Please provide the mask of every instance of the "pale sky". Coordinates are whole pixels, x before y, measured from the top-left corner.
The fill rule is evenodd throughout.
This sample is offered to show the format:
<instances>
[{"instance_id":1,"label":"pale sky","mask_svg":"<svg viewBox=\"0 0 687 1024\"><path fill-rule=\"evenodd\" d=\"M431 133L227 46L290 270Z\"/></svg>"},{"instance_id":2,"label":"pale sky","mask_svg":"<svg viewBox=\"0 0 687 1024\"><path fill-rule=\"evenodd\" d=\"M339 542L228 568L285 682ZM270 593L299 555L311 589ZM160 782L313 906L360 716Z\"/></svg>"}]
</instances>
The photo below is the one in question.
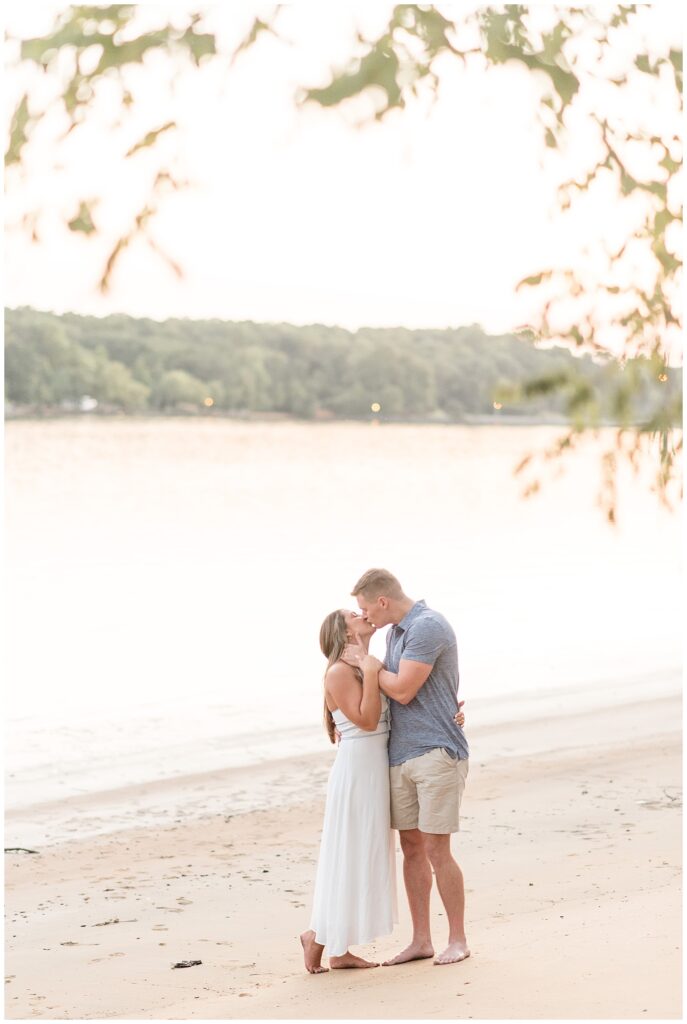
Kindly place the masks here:
<instances>
[{"instance_id":1,"label":"pale sky","mask_svg":"<svg viewBox=\"0 0 687 1024\"><path fill-rule=\"evenodd\" d=\"M113 311L157 318L180 317L372 326L446 327L477 322L493 332L509 330L529 320L531 297L514 291L517 280L557 261L580 260L583 245L598 234L599 223L610 241L627 230L627 213L601 188L572 219L555 220L554 199L563 159L569 176L583 173L596 142L583 121L573 126L569 147L561 157L547 153L545 166L535 116L538 83L519 67L466 71L452 61L446 65L439 102L429 112L421 106L360 129L353 125L361 110L297 110L293 99L297 86L323 84L329 69L350 54L356 28L371 33L382 25L392 3L342 5L289 4L281 23L293 46L265 38L227 74L226 62L181 73L170 93L164 65L135 73L134 86L141 99L133 122L117 133L107 124L107 96L93 126L75 132L61 152L62 172L51 168L51 131L31 151L28 180L21 185L8 175L6 210L10 223L37 201L48 211L41 243L32 244L16 230L6 232L5 305L104 315ZM152 232L158 242L185 268L181 282L144 243L137 243L125 254L106 297L95 289L106 253L140 204L151 172L150 155L143 153L124 164L117 158L127 145L174 116L180 132L164 146L193 187L164 200ZM225 53L239 40L262 4L232 4L207 8ZM99 211L104 238L77 238L60 227L60 214L74 215L78 197L105 195ZM57 4L15 5L7 20L8 32L23 35L46 32ZM680 38L673 5L660 5L642 14L654 39ZM665 117L659 86L644 116L648 126L661 127ZM192 4L141 5L144 18ZM7 82L11 100L18 95L21 84L16 75Z\"/></svg>"}]
</instances>

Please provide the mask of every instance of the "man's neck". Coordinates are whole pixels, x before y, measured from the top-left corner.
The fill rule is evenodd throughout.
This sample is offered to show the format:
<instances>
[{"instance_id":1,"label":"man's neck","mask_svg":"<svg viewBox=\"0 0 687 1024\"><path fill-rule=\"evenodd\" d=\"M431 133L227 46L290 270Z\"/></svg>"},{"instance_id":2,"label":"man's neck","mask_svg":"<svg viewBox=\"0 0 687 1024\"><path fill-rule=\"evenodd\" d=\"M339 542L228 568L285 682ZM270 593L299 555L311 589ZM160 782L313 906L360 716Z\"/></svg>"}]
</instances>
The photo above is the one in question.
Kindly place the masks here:
<instances>
[{"instance_id":1,"label":"man's neck","mask_svg":"<svg viewBox=\"0 0 687 1024\"><path fill-rule=\"evenodd\" d=\"M413 599L405 597L396 602L391 609L394 617L394 624L398 625L400 622L416 603Z\"/></svg>"}]
</instances>

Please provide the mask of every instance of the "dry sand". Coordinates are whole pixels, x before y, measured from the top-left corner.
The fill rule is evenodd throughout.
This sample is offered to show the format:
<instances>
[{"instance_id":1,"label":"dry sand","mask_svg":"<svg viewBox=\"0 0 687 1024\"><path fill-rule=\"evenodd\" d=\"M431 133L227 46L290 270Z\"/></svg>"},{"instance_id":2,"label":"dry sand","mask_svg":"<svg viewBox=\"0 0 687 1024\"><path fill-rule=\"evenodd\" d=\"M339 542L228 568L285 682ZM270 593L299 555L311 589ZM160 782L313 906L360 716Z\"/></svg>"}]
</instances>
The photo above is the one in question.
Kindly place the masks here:
<instances>
[{"instance_id":1,"label":"dry sand","mask_svg":"<svg viewBox=\"0 0 687 1024\"><path fill-rule=\"evenodd\" d=\"M6 1018L58 1019L104 1018L213 1019L335 1018L376 1019L473 1018L477 1019L674 1018L681 1017L680 947L681 767L679 699L667 698L558 720L518 723L486 735L483 746L471 735L473 753L461 834L454 838L454 850L465 872L470 959L459 965L436 967L429 961L365 971L334 971L317 977L304 973L298 935L307 926L323 805L322 798L231 817L216 814L163 828L147 827L45 846L36 854L5 854L7 891ZM401 919L394 935L360 951L379 960L397 951L410 935L408 912L400 892ZM441 903L433 892L433 928L437 949L447 937ZM544 734L555 751L499 756L498 750L534 749ZM202 959L202 966L171 970L173 961ZM312 760L314 775L321 773L324 754ZM143 786L130 798L155 797ZM289 769L282 763L275 787Z\"/></svg>"}]
</instances>

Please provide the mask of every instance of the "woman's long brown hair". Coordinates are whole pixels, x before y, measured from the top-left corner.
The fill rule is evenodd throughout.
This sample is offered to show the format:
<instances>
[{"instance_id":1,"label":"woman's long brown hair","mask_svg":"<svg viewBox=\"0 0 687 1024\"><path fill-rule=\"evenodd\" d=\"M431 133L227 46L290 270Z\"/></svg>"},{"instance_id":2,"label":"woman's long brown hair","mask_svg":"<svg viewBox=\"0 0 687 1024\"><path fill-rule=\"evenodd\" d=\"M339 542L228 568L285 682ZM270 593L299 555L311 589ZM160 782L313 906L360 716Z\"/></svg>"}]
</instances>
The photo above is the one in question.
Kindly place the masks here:
<instances>
[{"instance_id":1,"label":"woman's long brown hair","mask_svg":"<svg viewBox=\"0 0 687 1024\"><path fill-rule=\"evenodd\" d=\"M327 668L324 675L336 661L340 660L348 643L346 622L342 610L336 610L328 615L321 625L319 638L321 650L327 659ZM325 691L324 698L324 723L331 743L335 744L335 725L332 714L327 705Z\"/></svg>"}]
</instances>

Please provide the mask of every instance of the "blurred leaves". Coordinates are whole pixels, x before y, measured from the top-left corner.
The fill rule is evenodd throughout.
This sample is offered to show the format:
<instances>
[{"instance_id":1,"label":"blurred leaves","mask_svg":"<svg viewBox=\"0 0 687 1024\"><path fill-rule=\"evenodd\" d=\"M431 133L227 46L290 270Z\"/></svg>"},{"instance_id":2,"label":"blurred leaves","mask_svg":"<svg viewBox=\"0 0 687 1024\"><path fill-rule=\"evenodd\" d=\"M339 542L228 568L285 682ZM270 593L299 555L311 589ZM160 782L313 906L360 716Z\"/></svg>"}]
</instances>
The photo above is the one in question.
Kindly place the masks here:
<instances>
[{"instance_id":1,"label":"blurred leaves","mask_svg":"<svg viewBox=\"0 0 687 1024\"><path fill-rule=\"evenodd\" d=\"M557 216L574 218L586 194L612 181L618 203L627 203L627 234L606 254L605 267L588 260L578 266L533 268L517 285L538 298L529 332L540 344L562 344L602 361L616 355L621 342L620 366L640 358L665 375L675 357L670 340L682 326L679 305L681 263L674 242L674 226L682 220L680 197L683 57L678 30L674 42L648 43L640 27L649 5L439 5L396 5L374 39L358 35L349 59L324 82L299 91L300 100L331 109L365 94L378 98L371 117L379 121L407 107L412 98L439 96L445 61L502 75L505 67L528 72L540 93L535 112L541 131L541 158L561 170ZM65 7L47 35L20 41L19 64L32 65L60 82L60 96L44 105L30 89L20 96L10 117L6 155L8 174L21 170L36 129L58 108L66 119L65 137L85 123L95 108L103 80L118 87L122 117L138 103L130 69L149 69L151 55L163 55L174 67L188 61L194 68L217 58L231 66L267 34L281 39L275 25L287 4L256 17L232 55L220 55L214 34L203 30L202 13L175 11L174 19L166 22L163 5L114 4ZM660 462L658 486L662 498L679 473L681 405L656 398L656 407L633 426L629 422L642 381L631 372L617 392L616 413L623 442L604 463L607 474L615 473L623 456L635 464L650 451ZM126 140L121 160L143 159L143 152L157 158L149 196L109 252L99 284L106 291L121 255L139 235L180 275L182 269L159 248L150 230L162 196L181 186L160 143L176 126L152 124L139 141ZM593 428L600 404L595 384L554 377L546 384L563 397L576 432ZM571 179L564 172L572 133L583 122L599 141L590 163ZM89 237L99 232L91 201L84 199L67 226ZM653 132L648 131L642 113L661 87L664 105ZM159 23L153 29L136 21L142 9L159 13ZM28 212L22 222L38 238L36 210ZM598 251L604 244L600 219L597 236L588 240ZM601 315L612 295L618 301L610 318ZM575 447L572 439L557 450L559 455ZM625 97L641 95L642 102L622 104ZM636 147L656 161L636 159ZM389 403L400 401L390 382ZM533 379L530 396L545 384ZM614 489L605 485L608 510ZM637 229L635 212L640 206L643 220Z\"/></svg>"},{"instance_id":2,"label":"blurred leaves","mask_svg":"<svg viewBox=\"0 0 687 1024\"><path fill-rule=\"evenodd\" d=\"M132 4L109 5L70 5L57 15L52 30L44 36L24 39L19 42L19 64L33 65L60 83L60 93L49 101L33 99L29 92L22 96L11 116L8 146L5 157L6 167L22 169L34 133L38 126L59 111L67 117L63 139L78 129L96 111L101 83L107 82L118 89L120 118L132 110L137 101L129 73L132 68L145 67L151 54L163 54L175 70L190 62L195 68L217 55L215 34L202 30L202 15L197 12L175 15L173 20L165 21L163 5L158 5L162 24L153 30L136 28L140 5ZM141 235L178 276L182 269L156 242L150 229L166 186L172 181L177 189L181 184L173 173L167 154L160 151L151 181L150 194L133 216L130 228L114 240L102 270L98 286L102 292L108 290L117 262L136 236ZM161 137L176 129L176 121L170 120L160 125L153 125L136 142L126 142L121 149L122 162L134 158L143 151L155 152ZM85 199L80 202L77 215L64 220L69 230L88 236L98 235L99 227L93 216L93 202ZM33 211L30 217L33 237L38 237L38 211Z\"/></svg>"},{"instance_id":3,"label":"blurred leaves","mask_svg":"<svg viewBox=\"0 0 687 1024\"><path fill-rule=\"evenodd\" d=\"M635 22L642 5L616 5L569 7L546 5L553 18L540 19L537 5L505 5L466 10L410 5L398 5L375 39L358 38L359 52L346 70L333 72L328 85L306 91L306 99L326 107L335 106L371 88L382 88L387 101L374 115L380 121L393 109L402 109L424 81L435 96L441 86L438 61L449 56L485 69L507 64L524 66L543 86L538 107L544 150L554 151L552 160L569 145L569 113L572 109L597 131L601 152L581 176L560 183L557 214L575 216L577 199L609 174L614 176L618 200L636 204L642 196L644 220L638 231L629 213L627 239L607 257L606 268L591 273L587 266L547 268L530 273L516 285L539 294L538 311L528 329L539 342L562 343L600 359L645 360L659 380L677 354L671 351L668 328L682 326L678 302L681 268L679 256L670 245L668 232L683 217L675 186L683 167L680 155L683 53L677 46L649 44ZM629 371L615 391L610 414L620 425L617 438L635 437L635 447L622 444L604 460L604 506L610 520L615 520L614 495L610 480L624 454L635 466L641 453L658 460L657 488L663 501L669 484L680 482L681 394L668 402L659 393L655 408L638 422L631 421L643 383L634 371ZM573 429L568 441L556 449L557 456L572 449L575 436L595 427L601 405L596 383L568 373L533 379L510 390L510 402L550 392L562 394ZM655 123L663 129L647 133L638 102L628 116L615 99L630 88L643 89L650 104L656 82L666 84L664 68L672 71L672 110L667 106ZM654 171L636 171L631 146L639 144L648 152L662 151ZM621 48L626 54L626 72L605 71L604 56ZM628 267L639 243L646 272L640 277ZM603 319L604 296L619 296L625 303ZM622 339L621 354L606 339ZM570 46L585 37L587 46ZM472 39L470 48L461 46L464 39ZM527 493L538 490L534 480Z\"/></svg>"}]
</instances>

